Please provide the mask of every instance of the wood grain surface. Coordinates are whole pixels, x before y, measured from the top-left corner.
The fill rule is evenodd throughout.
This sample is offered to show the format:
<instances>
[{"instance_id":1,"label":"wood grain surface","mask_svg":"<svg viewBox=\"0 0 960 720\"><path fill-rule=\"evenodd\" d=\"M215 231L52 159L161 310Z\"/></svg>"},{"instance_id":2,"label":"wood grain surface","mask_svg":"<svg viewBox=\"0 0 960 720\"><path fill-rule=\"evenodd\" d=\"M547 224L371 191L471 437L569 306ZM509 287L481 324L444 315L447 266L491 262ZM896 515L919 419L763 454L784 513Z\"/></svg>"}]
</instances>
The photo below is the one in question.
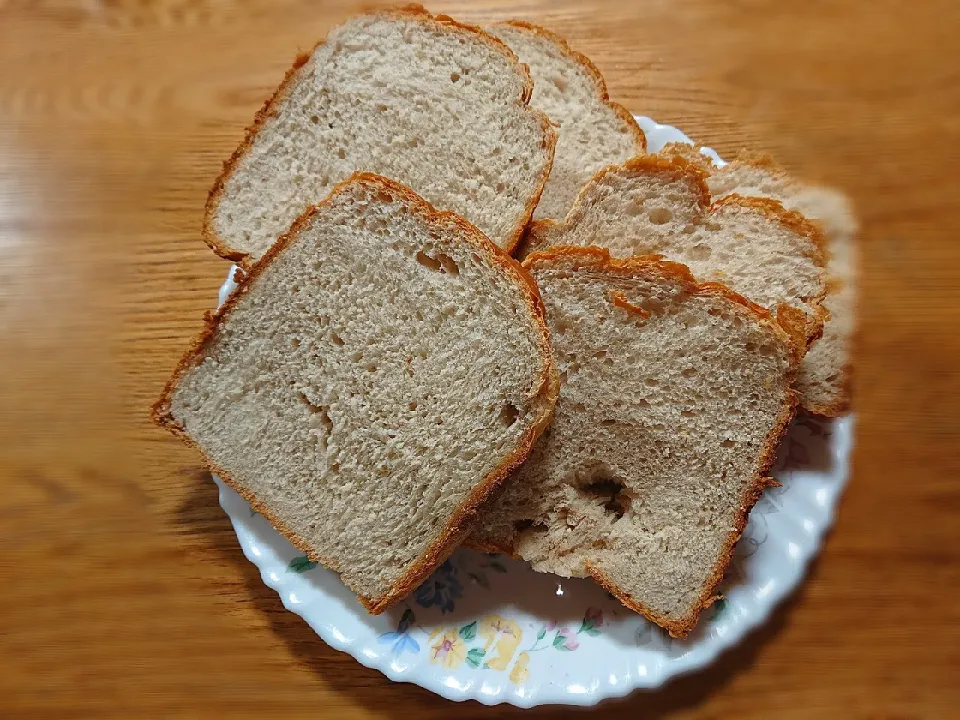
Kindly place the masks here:
<instances>
[{"instance_id":1,"label":"wood grain surface","mask_svg":"<svg viewBox=\"0 0 960 720\"><path fill-rule=\"evenodd\" d=\"M148 423L148 408L215 297L226 268L198 239L205 193L254 113L300 49L307 49L343 18L375 2L267 0L0 0L0 493L3 587L0 604L0 716L7 718L138 717L518 717L519 711L450 704L414 686L396 685L324 644L266 588L242 555L197 456ZM863 224L863 287L856 385L857 433L854 474L834 531L805 584L765 627L707 671L657 691L602 705L597 714L629 717L948 718L960 707L960 452L960 237L960 6L953 0L835 2L826 0L555 0L436 2L430 7L475 23L520 16L565 33L606 75L612 96L630 109L670 123L728 156L743 146L771 152L797 173L842 187L853 197ZM530 718L559 712L539 708Z\"/></svg>"}]
</instances>

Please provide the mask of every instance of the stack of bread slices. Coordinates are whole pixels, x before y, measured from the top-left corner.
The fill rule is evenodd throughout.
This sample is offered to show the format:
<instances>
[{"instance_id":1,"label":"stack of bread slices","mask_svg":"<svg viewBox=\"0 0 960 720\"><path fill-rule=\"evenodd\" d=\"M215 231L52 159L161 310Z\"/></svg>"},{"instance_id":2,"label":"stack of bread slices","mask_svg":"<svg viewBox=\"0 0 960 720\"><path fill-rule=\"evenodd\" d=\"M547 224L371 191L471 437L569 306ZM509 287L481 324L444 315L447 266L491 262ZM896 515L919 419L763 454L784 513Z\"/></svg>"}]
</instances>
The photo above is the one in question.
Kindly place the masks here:
<instances>
[{"instance_id":1,"label":"stack of bread slices","mask_svg":"<svg viewBox=\"0 0 960 720\"><path fill-rule=\"evenodd\" d=\"M154 409L155 420L198 449L210 467L310 558L336 571L373 614L404 598L460 544L524 558L538 571L592 578L630 607L678 636L687 635L712 600L750 511L763 489L780 440L798 407L829 416L847 411L854 296L854 221L841 195L796 181L765 158L745 155L719 169L693 147L674 145L649 155L643 133L629 112L611 101L598 70L558 35L517 20L480 29L408 6L354 17L297 60L226 164L210 195L202 234L216 253L240 264L238 287L184 356Z\"/></svg>"}]
</instances>

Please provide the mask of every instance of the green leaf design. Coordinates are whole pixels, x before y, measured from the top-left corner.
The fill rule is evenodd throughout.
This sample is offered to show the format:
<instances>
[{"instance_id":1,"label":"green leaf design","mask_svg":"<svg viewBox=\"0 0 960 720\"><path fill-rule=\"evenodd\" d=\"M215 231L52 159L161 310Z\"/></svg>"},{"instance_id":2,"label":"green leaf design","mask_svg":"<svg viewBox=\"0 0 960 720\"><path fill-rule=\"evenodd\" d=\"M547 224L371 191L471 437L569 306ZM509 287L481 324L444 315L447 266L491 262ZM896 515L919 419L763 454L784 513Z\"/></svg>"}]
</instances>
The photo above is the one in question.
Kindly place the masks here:
<instances>
[{"instance_id":1,"label":"green leaf design","mask_svg":"<svg viewBox=\"0 0 960 720\"><path fill-rule=\"evenodd\" d=\"M585 632L590 633L594 628L594 621L590 620L584 619L578 632L579 633Z\"/></svg>"},{"instance_id":2,"label":"green leaf design","mask_svg":"<svg viewBox=\"0 0 960 720\"><path fill-rule=\"evenodd\" d=\"M501 573L506 573L507 571L506 567L498 561L494 560L490 562L490 567L494 570Z\"/></svg>"},{"instance_id":3,"label":"green leaf design","mask_svg":"<svg viewBox=\"0 0 960 720\"><path fill-rule=\"evenodd\" d=\"M469 641L475 638L476 634L477 624L476 620L468 625L464 626L459 630L459 634L460 638L466 641Z\"/></svg>"},{"instance_id":4,"label":"green leaf design","mask_svg":"<svg viewBox=\"0 0 960 720\"><path fill-rule=\"evenodd\" d=\"M414 614L411 608L407 608L402 615L400 622L403 623L414 622Z\"/></svg>"},{"instance_id":5,"label":"green leaf design","mask_svg":"<svg viewBox=\"0 0 960 720\"><path fill-rule=\"evenodd\" d=\"M292 559L287 568L288 572L293 572L299 574L315 568L319 563L311 561L305 556L300 556Z\"/></svg>"},{"instance_id":6,"label":"green leaf design","mask_svg":"<svg viewBox=\"0 0 960 720\"><path fill-rule=\"evenodd\" d=\"M537 635L536 640L539 641L543 639L546 634L546 625L542 626Z\"/></svg>"},{"instance_id":7,"label":"green leaf design","mask_svg":"<svg viewBox=\"0 0 960 720\"><path fill-rule=\"evenodd\" d=\"M552 642L553 647L557 649L565 649L564 645L566 638L560 634L559 630L554 638Z\"/></svg>"},{"instance_id":8,"label":"green leaf design","mask_svg":"<svg viewBox=\"0 0 960 720\"><path fill-rule=\"evenodd\" d=\"M593 636L597 636L601 634L600 630L592 626L584 630L589 635Z\"/></svg>"},{"instance_id":9,"label":"green leaf design","mask_svg":"<svg viewBox=\"0 0 960 720\"><path fill-rule=\"evenodd\" d=\"M251 507L250 510L250 517L253 517L259 514L257 510L255 508Z\"/></svg>"},{"instance_id":10,"label":"green leaf design","mask_svg":"<svg viewBox=\"0 0 960 720\"><path fill-rule=\"evenodd\" d=\"M474 668L478 668L485 654L484 648L473 648L468 651L466 658L467 664Z\"/></svg>"}]
</instances>

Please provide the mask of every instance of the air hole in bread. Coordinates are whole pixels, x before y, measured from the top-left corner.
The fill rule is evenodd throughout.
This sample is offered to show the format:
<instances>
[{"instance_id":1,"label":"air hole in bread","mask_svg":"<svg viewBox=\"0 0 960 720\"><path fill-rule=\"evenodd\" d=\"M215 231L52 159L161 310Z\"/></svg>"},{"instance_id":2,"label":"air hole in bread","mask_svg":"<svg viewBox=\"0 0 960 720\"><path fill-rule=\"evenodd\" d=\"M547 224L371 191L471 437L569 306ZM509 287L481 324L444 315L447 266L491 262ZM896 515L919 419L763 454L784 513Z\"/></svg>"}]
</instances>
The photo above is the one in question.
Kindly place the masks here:
<instances>
[{"instance_id":1,"label":"air hole in bread","mask_svg":"<svg viewBox=\"0 0 960 720\"><path fill-rule=\"evenodd\" d=\"M735 441L731 440L728 439L721 442L721 447L727 448L731 448L735 446L736 445Z\"/></svg>"},{"instance_id":2,"label":"air hole in bread","mask_svg":"<svg viewBox=\"0 0 960 720\"><path fill-rule=\"evenodd\" d=\"M416 411L418 408L418 403L415 401L413 401L409 403L408 407L410 411Z\"/></svg>"},{"instance_id":3,"label":"air hole in bread","mask_svg":"<svg viewBox=\"0 0 960 720\"><path fill-rule=\"evenodd\" d=\"M626 492L625 484L605 475L601 474L588 484L578 488L578 492L594 503L600 503L605 511L612 516L618 521L630 508L632 500Z\"/></svg>"},{"instance_id":4,"label":"air hole in bread","mask_svg":"<svg viewBox=\"0 0 960 720\"><path fill-rule=\"evenodd\" d=\"M689 248L686 253L688 259L696 261L706 261L711 257L712 251L708 245L698 244Z\"/></svg>"},{"instance_id":5,"label":"air hole in bread","mask_svg":"<svg viewBox=\"0 0 960 720\"><path fill-rule=\"evenodd\" d=\"M510 427L515 423L519 416L519 409L511 403L506 403L501 407L500 414L500 419L503 425Z\"/></svg>"},{"instance_id":6,"label":"air hole in bread","mask_svg":"<svg viewBox=\"0 0 960 720\"><path fill-rule=\"evenodd\" d=\"M300 347L302 341L298 338L292 338L290 341L290 345L295 348Z\"/></svg>"},{"instance_id":7,"label":"air hole in bread","mask_svg":"<svg viewBox=\"0 0 960 720\"><path fill-rule=\"evenodd\" d=\"M452 72L450 76L450 80L454 83L458 82L461 78L460 74L456 72Z\"/></svg>"},{"instance_id":8,"label":"air hole in bread","mask_svg":"<svg viewBox=\"0 0 960 720\"><path fill-rule=\"evenodd\" d=\"M320 123L319 122L319 117L316 115L312 115L310 118L311 123L316 124Z\"/></svg>"},{"instance_id":9,"label":"air hole in bread","mask_svg":"<svg viewBox=\"0 0 960 720\"><path fill-rule=\"evenodd\" d=\"M681 411L681 415L684 417L694 417L698 414L695 411L687 409Z\"/></svg>"},{"instance_id":10,"label":"air hole in bread","mask_svg":"<svg viewBox=\"0 0 960 720\"><path fill-rule=\"evenodd\" d=\"M656 378L649 377L644 380L645 385L649 387L654 387L658 386L659 382Z\"/></svg>"},{"instance_id":11,"label":"air hole in bread","mask_svg":"<svg viewBox=\"0 0 960 720\"><path fill-rule=\"evenodd\" d=\"M344 148L339 148L337 152L338 158L343 159L345 159L346 154Z\"/></svg>"},{"instance_id":12,"label":"air hole in bread","mask_svg":"<svg viewBox=\"0 0 960 720\"><path fill-rule=\"evenodd\" d=\"M312 416L311 424L322 429L322 433L317 435L322 450L326 451L327 447L327 439L333 431L333 424L328 412L328 407L314 404L301 392L297 392L297 397L300 402L307 407Z\"/></svg>"},{"instance_id":13,"label":"air hole in bread","mask_svg":"<svg viewBox=\"0 0 960 720\"><path fill-rule=\"evenodd\" d=\"M415 256L418 263L424 267L432 271L455 276L460 275L460 267L452 257L444 253L439 252L432 256L421 250Z\"/></svg>"},{"instance_id":14,"label":"air hole in bread","mask_svg":"<svg viewBox=\"0 0 960 720\"><path fill-rule=\"evenodd\" d=\"M393 202L394 198L390 193L383 191L379 191L376 196L377 200L386 204Z\"/></svg>"},{"instance_id":15,"label":"air hole in bread","mask_svg":"<svg viewBox=\"0 0 960 720\"><path fill-rule=\"evenodd\" d=\"M652 224L663 225L673 219L673 213L667 208L659 207L650 211L648 218Z\"/></svg>"},{"instance_id":16,"label":"air hole in bread","mask_svg":"<svg viewBox=\"0 0 960 720\"><path fill-rule=\"evenodd\" d=\"M692 377L696 375L697 371L695 368L686 368L680 372L683 377Z\"/></svg>"},{"instance_id":17,"label":"air hole in bread","mask_svg":"<svg viewBox=\"0 0 960 720\"><path fill-rule=\"evenodd\" d=\"M333 343L338 346L343 346L345 343L339 334L335 332L331 332L330 336Z\"/></svg>"},{"instance_id":18,"label":"air hole in bread","mask_svg":"<svg viewBox=\"0 0 960 720\"><path fill-rule=\"evenodd\" d=\"M436 258L440 263L444 272L455 276L460 274L460 266L448 255L444 253L437 253Z\"/></svg>"},{"instance_id":19,"label":"air hole in bread","mask_svg":"<svg viewBox=\"0 0 960 720\"><path fill-rule=\"evenodd\" d=\"M548 531L548 527L545 524L539 523L529 519L525 519L514 522L514 530L519 533L531 530L535 532L544 532Z\"/></svg>"},{"instance_id":20,"label":"air hole in bread","mask_svg":"<svg viewBox=\"0 0 960 720\"><path fill-rule=\"evenodd\" d=\"M423 251L419 251L415 256L418 263L432 271L436 272L440 272L442 267L440 262L428 255Z\"/></svg>"}]
</instances>

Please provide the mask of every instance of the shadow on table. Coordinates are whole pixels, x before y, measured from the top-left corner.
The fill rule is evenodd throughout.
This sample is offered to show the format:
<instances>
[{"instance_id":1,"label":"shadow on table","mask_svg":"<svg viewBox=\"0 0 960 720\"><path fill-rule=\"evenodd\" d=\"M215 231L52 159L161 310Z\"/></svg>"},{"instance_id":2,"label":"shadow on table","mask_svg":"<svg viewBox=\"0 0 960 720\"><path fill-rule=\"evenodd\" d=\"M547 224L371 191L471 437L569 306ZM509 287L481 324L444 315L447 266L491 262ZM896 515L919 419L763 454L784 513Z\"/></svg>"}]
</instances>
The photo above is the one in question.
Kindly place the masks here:
<instances>
[{"instance_id":1,"label":"shadow on table","mask_svg":"<svg viewBox=\"0 0 960 720\"><path fill-rule=\"evenodd\" d=\"M236 540L229 520L217 504L217 488L212 481L200 482L196 472L198 482L178 511L177 520L182 530L190 534L205 536L209 547L236 567L249 594L249 600L269 622L273 632L328 690L342 695L345 702L361 705L370 711L397 717L445 717L455 712L458 717L489 717L495 713L474 701L455 704L410 683L392 683L378 671L363 666L345 653L332 649L318 637L302 618L284 608L277 594L263 583L256 567L245 558ZM777 608L765 624L703 671L678 678L657 691L636 691L626 698L608 700L577 713L588 716L600 713L605 717L610 713L635 718L655 718L693 707L755 664L763 647L783 629L794 607L802 597L805 588L802 583L800 588ZM496 709L496 717L537 718L563 717L575 709L562 706L544 706L528 710L503 705ZM808 570L807 576L815 574L818 560L814 559Z\"/></svg>"}]
</instances>

